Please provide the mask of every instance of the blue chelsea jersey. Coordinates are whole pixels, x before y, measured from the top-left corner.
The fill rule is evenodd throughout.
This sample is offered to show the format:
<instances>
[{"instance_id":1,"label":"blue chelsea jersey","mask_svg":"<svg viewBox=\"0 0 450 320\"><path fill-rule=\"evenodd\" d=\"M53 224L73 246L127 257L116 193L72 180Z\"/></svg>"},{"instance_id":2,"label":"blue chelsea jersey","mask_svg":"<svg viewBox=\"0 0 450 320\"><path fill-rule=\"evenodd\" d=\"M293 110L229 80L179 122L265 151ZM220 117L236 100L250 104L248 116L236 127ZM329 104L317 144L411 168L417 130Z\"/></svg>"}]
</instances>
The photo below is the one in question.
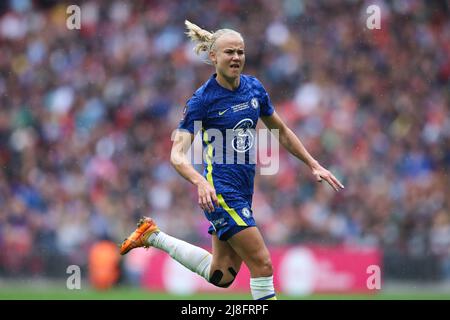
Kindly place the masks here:
<instances>
[{"instance_id":1,"label":"blue chelsea jersey","mask_svg":"<svg viewBox=\"0 0 450 320\"><path fill-rule=\"evenodd\" d=\"M256 125L260 116L269 116L273 114L274 110L268 94L260 82L255 77L241 74L239 87L233 91L220 86L216 80L216 73L208 81L201 86L187 102L184 112L183 118L177 128L186 130L193 134L197 134L196 130L201 130L204 152L204 176L214 187L218 195L220 194L230 201L246 200L251 202L255 172L255 161L256 137Z\"/></svg>"}]
</instances>

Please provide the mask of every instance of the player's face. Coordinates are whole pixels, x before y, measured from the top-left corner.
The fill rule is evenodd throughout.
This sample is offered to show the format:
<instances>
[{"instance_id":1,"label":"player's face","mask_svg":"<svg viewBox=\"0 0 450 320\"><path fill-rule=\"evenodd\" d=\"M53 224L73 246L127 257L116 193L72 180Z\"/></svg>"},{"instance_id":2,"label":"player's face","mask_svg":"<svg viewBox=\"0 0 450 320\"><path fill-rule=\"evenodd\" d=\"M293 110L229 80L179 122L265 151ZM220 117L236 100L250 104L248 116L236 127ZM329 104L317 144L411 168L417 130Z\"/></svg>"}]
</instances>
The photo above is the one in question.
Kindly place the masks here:
<instances>
[{"instance_id":1,"label":"player's face","mask_svg":"<svg viewBox=\"0 0 450 320\"><path fill-rule=\"evenodd\" d=\"M216 40L215 47L216 45L215 51L211 52L210 57L216 68L216 72L222 76L227 79L234 79L238 77L242 71L245 63L245 58L244 43L242 39L238 34L229 33L220 37Z\"/></svg>"}]
</instances>

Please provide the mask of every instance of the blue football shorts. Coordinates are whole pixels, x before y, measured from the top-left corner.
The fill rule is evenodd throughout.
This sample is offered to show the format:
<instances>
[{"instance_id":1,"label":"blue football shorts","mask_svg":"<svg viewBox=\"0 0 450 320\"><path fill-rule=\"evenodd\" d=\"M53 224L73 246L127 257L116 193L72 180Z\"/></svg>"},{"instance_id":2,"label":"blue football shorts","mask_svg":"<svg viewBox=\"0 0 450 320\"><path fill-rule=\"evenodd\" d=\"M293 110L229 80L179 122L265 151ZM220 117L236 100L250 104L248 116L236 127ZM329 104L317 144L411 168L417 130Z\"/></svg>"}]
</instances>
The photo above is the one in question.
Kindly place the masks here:
<instances>
[{"instance_id":1,"label":"blue football shorts","mask_svg":"<svg viewBox=\"0 0 450 320\"><path fill-rule=\"evenodd\" d=\"M215 206L215 211L209 213L204 210L204 214L211 224L207 232L211 234L215 233L220 240L225 241L227 240L235 234L249 227L256 226L256 223L253 217L253 213L251 208L251 204L249 201L241 200L236 200L232 201L226 200L227 199L220 194L218 195L219 201L219 207Z\"/></svg>"}]
</instances>

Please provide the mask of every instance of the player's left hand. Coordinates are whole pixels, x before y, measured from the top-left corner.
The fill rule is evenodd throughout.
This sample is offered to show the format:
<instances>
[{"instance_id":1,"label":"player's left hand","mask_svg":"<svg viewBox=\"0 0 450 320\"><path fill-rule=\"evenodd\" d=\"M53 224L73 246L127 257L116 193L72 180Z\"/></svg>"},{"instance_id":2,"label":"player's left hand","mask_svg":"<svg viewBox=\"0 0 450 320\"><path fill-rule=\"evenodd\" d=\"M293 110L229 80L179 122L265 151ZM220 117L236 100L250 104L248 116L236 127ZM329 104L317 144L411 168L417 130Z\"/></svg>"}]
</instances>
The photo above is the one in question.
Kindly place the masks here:
<instances>
[{"instance_id":1,"label":"player's left hand","mask_svg":"<svg viewBox=\"0 0 450 320\"><path fill-rule=\"evenodd\" d=\"M313 174L316 178L318 182L322 182L322 180L324 180L328 182L335 191L339 191L340 189L344 189L344 187L342 183L328 170L324 168L319 164L317 164L313 166L312 171Z\"/></svg>"}]
</instances>

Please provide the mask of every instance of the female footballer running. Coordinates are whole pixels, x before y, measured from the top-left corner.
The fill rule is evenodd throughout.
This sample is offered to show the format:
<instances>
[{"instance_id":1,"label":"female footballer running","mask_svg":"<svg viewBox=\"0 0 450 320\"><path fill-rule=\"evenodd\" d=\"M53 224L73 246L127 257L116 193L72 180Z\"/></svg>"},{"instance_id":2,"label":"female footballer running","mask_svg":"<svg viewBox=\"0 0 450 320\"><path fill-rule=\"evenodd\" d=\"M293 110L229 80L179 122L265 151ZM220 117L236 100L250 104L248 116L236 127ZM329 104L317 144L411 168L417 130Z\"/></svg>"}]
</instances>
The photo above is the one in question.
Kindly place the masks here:
<instances>
[{"instance_id":1,"label":"female footballer running","mask_svg":"<svg viewBox=\"0 0 450 320\"><path fill-rule=\"evenodd\" d=\"M275 111L268 94L257 78L242 73L245 63L245 45L241 34L231 29L220 29L213 34L185 20L189 38L196 43L196 53L207 52L210 62L215 68L215 72L193 95L187 102L183 117L177 129L171 153L171 163L179 174L198 188L198 202L211 225L208 231L212 238L212 254L203 249L168 235L161 231L151 218L144 217L138 224L138 228L122 243L121 250L122 255L137 247L156 247L170 254L172 258L218 287L229 287L234 280L243 261L251 272L250 287L253 298L263 300L276 299L273 281L273 272L270 254L256 225L252 210L252 201L255 170L255 164L249 161L251 152L255 149L253 131L259 118L271 131L278 130L279 141L288 151L306 164L311 170L317 181L325 180L337 191L344 187L333 174L324 168L310 155L296 135L288 128ZM195 137L196 129L201 130L205 157L204 161L205 167L203 175L199 174L190 163L186 154ZM216 137L221 134L222 140Z\"/></svg>"}]
</instances>

